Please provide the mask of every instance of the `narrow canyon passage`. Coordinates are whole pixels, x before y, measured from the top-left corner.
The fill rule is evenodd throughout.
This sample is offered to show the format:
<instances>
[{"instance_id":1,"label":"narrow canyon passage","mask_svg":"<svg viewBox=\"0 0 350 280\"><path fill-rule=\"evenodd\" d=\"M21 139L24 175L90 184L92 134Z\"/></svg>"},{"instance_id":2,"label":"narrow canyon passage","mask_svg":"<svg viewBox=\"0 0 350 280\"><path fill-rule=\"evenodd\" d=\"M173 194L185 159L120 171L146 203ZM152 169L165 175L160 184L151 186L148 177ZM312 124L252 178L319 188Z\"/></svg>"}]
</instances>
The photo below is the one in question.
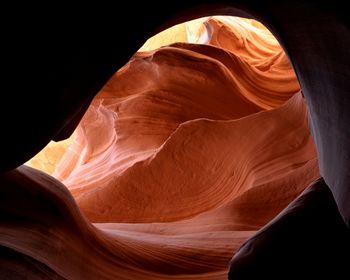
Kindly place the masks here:
<instances>
[{"instance_id":1,"label":"narrow canyon passage","mask_svg":"<svg viewBox=\"0 0 350 280\"><path fill-rule=\"evenodd\" d=\"M29 269L18 271L39 279L59 277L66 279L226 279L230 260L240 245L275 217L312 182L320 177L315 147L308 126L307 105L300 91L299 83L284 51L270 32L259 22L249 19L213 16L181 24L163 32L148 40L126 65L115 73L94 99L72 136L63 142L52 143L27 163L30 167L24 166L0 176L12 187L0 190L19 204L27 206L16 210L2 203L3 211L26 221L19 224L9 221L1 230L1 245L25 256ZM39 169L53 176L49 177L34 169ZM22 235L21 243L16 239L16 235Z\"/></svg>"}]
</instances>

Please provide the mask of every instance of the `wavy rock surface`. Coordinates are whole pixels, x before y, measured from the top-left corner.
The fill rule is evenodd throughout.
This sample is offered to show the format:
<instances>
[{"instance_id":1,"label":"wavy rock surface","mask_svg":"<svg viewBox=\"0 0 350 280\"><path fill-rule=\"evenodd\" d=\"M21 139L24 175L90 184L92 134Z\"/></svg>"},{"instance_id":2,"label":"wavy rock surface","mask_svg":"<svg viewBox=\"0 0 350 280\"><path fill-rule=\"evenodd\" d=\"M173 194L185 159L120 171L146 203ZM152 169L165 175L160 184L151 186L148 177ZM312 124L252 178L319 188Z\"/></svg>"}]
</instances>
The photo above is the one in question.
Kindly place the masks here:
<instances>
[{"instance_id":1,"label":"wavy rock surface","mask_svg":"<svg viewBox=\"0 0 350 280\"><path fill-rule=\"evenodd\" d=\"M53 174L61 183L48 175L27 167L22 167L1 176L0 207L4 217L0 227L0 257L7 261L0 269L4 273L35 278L98 279L226 279L229 260L241 244L274 217L305 189L308 184L319 177L316 151L307 125L307 109L293 71L283 51L271 37L260 38L265 31L255 22L210 18L202 21L204 25L197 31L202 45L179 43L137 54L111 78L93 101L75 133L75 137ZM148 45L151 50L156 40Z\"/></svg>"}]
</instances>

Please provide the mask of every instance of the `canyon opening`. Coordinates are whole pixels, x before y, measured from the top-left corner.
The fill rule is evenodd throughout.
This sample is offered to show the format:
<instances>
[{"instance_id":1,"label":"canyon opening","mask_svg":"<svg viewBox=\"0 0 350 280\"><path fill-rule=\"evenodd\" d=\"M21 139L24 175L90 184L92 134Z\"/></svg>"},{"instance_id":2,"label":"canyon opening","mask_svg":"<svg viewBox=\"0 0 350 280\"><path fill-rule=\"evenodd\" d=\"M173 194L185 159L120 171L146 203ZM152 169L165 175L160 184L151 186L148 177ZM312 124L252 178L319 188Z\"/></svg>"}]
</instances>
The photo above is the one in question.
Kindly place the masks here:
<instances>
[{"instance_id":1,"label":"canyon opening","mask_svg":"<svg viewBox=\"0 0 350 280\"><path fill-rule=\"evenodd\" d=\"M64 141L51 144L25 164L43 171L57 179L38 179L30 182L46 196L63 205L65 215L58 217L62 228L50 230L44 238L57 254L49 254L44 263L55 271L47 270L47 274L69 279L226 279L230 260L241 245L275 217L311 183L320 177L316 151L308 126L307 105L301 93L298 80L286 55L276 39L261 23L251 19L222 16L212 16L177 25L150 38L132 57L129 62L115 73L95 97L72 136ZM39 239L23 246L24 250L33 252L32 257L42 254L42 248L33 245L44 241ZM66 248L67 255L60 253L60 247ZM33 172L27 166L23 173Z\"/></svg>"}]
</instances>

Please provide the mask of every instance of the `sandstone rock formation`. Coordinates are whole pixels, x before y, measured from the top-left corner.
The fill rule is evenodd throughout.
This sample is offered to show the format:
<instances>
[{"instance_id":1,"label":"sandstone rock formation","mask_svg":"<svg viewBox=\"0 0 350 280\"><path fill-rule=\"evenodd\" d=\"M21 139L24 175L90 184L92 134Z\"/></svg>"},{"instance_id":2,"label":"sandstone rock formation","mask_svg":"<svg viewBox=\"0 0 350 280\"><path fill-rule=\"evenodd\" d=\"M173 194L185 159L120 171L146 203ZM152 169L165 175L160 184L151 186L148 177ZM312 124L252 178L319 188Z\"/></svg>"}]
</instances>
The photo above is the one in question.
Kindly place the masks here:
<instances>
[{"instance_id":1,"label":"sandstone rock formation","mask_svg":"<svg viewBox=\"0 0 350 280\"><path fill-rule=\"evenodd\" d=\"M24 166L1 175L1 212L6 218L1 228L1 272L5 277L46 279L226 279L229 260L241 244L272 219L319 176L316 152L308 127L306 103L300 93L299 84L284 52L270 33L259 23L247 19L212 17L196 21L196 29L189 24L178 27L179 37L189 41L161 46L167 38L166 32L150 40L123 68L116 72L94 99L76 130L70 143L52 175L63 183L35 169Z\"/></svg>"}]
</instances>

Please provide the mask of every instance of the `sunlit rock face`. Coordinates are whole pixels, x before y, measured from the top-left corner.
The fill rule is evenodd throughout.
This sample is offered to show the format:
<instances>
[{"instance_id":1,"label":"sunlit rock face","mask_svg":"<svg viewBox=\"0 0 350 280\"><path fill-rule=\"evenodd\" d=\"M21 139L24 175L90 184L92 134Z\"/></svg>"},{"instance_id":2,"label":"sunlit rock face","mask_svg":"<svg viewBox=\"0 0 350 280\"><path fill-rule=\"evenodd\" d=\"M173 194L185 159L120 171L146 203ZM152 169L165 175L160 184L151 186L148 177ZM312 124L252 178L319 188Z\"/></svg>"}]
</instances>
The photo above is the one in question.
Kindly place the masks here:
<instances>
[{"instance_id":1,"label":"sunlit rock face","mask_svg":"<svg viewBox=\"0 0 350 280\"><path fill-rule=\"evenodd\" d=\"M5 201L1 202L2 211L31 221L20 226L11 223L2 230L1 244L25 256L49 275L70 279L227 279L228 262L241 244L272 219L304 190L313 181L319 177L317 158L307 121L307 105L301 94L298 82L286 56L276 40L261 24L251 20L233 18L211 17L174 27L177 33L163 33L147 42L122 69L116 72L95 98L75 132L71 143L55 167L51 167L52 175L63 183L25 166L1 176L9 187L1 189L5 194L21 207L14 209ZM6 273L16 272L16 263L8 266ZM33 275L39 271L27 269L22 274ZM12 237L20 235L24 238L20 241Z\"/></svg>"},{"instance_id":2,"label":"sunlit rock face","mask_svg":"<svg viewBox=\"0 0 350 280\"><path fill-rule=\"evenodd\" d=\"M278 106L293 94L299 90L299 85L291 66L281 47L273 35L258 21L236 17L216 16L218 17L203 18L183 23L172 27L162 32L151 38L140 48L139 52L154 51L161 47L176 43L204 44L214 46L223 49L215 51L209 48L201 51L197 50L198 53L205 51L205 55L209 53L206 58L216 58L218 63L225 61L217 57L212 57L216 51L217 55L224 56L225 50L230 52L227 56L232 55L236 56L236 60L242 64L243 69L246 63L253 67L248 67L247 70L258 72L256 76L253 73L241 71L238 77L235 77L236 81L246 89L243 93L253 102L265 109L269 109ZM76 146L81 144L72 144L77 135L73 134L69 139L59 142L55 142L51 141L41 152L25 164L56 176L54 172L59 164L64 153L71 144L75 147L74 150L78 151ZM238 75L239 70L232 70L234 57L226 58L226 62L232 65L224 65L231 70L233 75ZM151 75L145 75L144 79L149 79ZM271 86L271 81L274 81L273 88ZM74 156L79 157L80 151ZM202 75L207 75L203 70ZM242 87L237 91L243 91ZM127 75L131 75L129 70ZM189 66L183 65L184 68Z\"/></svg>"},{"instance_id":3,"label":"sunlit rock face","mask_svg":"<svg viewBox=\"0 0 350 280\"><path fill-rule=\"evenodd\" d=\"M197 19L195 31L189 23L175 27L182 37L184 32L192 42L196 38L207 45L178 43L159 48L167 39L166 32L147 42L143 48L155 49L147 52L139 52L120 70L110 80L94 100L77 130L77 137L53 175L59 179L69 188L83 212L94 222L167 222L188 218L227 203L248 190L261 185L274 183L277 178L288 177L291 172L314 161L312 168L316 170L315 152L307 127L305 105L294 73L282 49L268 31L252 20L216 18ZM308 180L314 179L318 172L309 174ZM294 95L292 99L281 108L277 108ZM308 181L301 184L305 187Z\"/></svg>"},{"instance_id":4,"label":"sunlit rock face","mask_svg":"<svg viewBox=\"0 0 350 280\"><path fill-rule=\"evenodd\" d=\"M52 141L41 151L37 155L27 162L25 164L29 166L43 171L51 175L55 171L58 164L65 153L72 143L75 138L75 134L72 134L68 139L58 142Z\"/></svg>"}]
</instances>

